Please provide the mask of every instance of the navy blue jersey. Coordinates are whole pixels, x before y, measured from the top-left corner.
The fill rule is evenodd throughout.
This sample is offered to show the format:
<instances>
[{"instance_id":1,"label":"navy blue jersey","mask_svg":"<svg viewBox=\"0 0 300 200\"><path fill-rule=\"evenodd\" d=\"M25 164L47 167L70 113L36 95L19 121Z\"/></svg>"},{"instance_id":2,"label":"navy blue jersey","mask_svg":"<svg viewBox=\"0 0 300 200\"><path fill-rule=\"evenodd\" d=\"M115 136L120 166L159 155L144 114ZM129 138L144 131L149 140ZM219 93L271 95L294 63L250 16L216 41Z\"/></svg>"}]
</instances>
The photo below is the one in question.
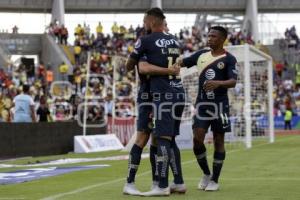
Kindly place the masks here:
<instances>
[{"instance_id":1,"label":"navy blue jersey","mask_svg":"<svg viewBox=\"0 0 300 200\"><path fill-rule=\"evenodd\" d=\"M173 65L176 61L180 54L180 45L176 38L172 35L166 33L160 32L155 32L140 38L136 43L134 51L131 55L131 57L137 60L147 61L149 63L160 67L167 68ZM153 93L182 93L184 92L181 79L179 77L166 75L162 76L160 75L150 76L150 91Z\"/></svg>"},{"instance_id":2,"label":"navy blue jersey","mask_svg":"<svg viewBox=\"0 0 300 200\"><path fill-rule=\"evenodd\" d=\"M137 70L140 81L138 96L139 97L140 97L144 94L142 93L150 93L150 77L151 76L147 75L140 74L139 69L138 67ZM133 51L130 55L130 59L131 58L135 60L138 61L142 58L134 52ZM135 43L135 48L137 48L139 46L140 40L137 40L136 45Z\"/></svg>"},{"instance_id":3,"label":"navy blue jersey","mask_svg":"<svg viewBox=\"0 0 300 200\"><path fill-rule=\"evenodd\" d=\"M207 80L222 80L237 79L237 71L236 67L237 65L237 61L235 57L231 54L227 52L221 55L213 57L209 49L204 50L200 50L188 57L183 59L183 64L188 67L197 66L198 71L200 72L199 81L199 89L198 93L197 100L209 100L216 101L224 99L228 99L227 92L228 88L220 87L212 91L207 91L209 92L204 91L203 86Z\"/></svg>"}]
</instances>

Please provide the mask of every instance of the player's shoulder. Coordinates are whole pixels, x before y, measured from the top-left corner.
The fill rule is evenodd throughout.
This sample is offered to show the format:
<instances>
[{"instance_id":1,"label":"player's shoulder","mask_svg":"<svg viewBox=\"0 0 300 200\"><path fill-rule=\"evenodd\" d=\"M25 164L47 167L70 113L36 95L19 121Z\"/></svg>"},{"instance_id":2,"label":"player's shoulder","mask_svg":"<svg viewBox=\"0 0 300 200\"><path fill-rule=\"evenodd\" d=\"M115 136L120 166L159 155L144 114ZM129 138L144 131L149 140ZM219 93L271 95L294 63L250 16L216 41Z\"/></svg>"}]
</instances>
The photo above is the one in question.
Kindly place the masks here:
<instances>
[{"instance_id":1,"label":"player's shoulder","mask_svg":"<svg viewBox=\"0 0 300 200\"><path fill-rule=\"evenodd\" d=\"M204 48L198 50L198 52L202 54L205 53L209 52L212 50L208 47L204 47Z\"/></svg>"},{"instance_id":2,"label":"player's shoulder","mask_svg":"<svg viewBox=\"0 0 300 200\"><path fill-rule=\"evenodd\" d=\"M165 32L154 32L150 34L145 36L145 39L159 39L157 38L162 39L175 39L177 38L173 35Z\"/></svg>"},{"instance_id":3,"label":"player's shoulder","mask_svg":"<svg viewBox=\"0 0 300 200\"><path fill-rule=\"evenodd\" d=\"M161 33L166 37L174 39L178 40L176 39L178 38L174 37L176 36L166 32Z\"/></svg>"},{"instance_id":4,"label":"player's shoulder","mask_svg":"<svg viewBox=\"0 0 300 200\"><path fill-rule=\"evenodd\" d=\"M154 43L152 42L160 38L159 36L158 38L158 35L154 33L150 33L150 34L145 35L139 38L139 42L144 45L148 45L150 43Z\"/></svg>"},{"instance_id":5,"label":"player's shoulder","mask_svg":"<svg viewBox=\"0 0 300 200\"><path fill-rule=\"evenodd\" d=\"M200 49L192 53L191 56L201 56L199 55L212 51L208 48L204 48Z\"/></svg>"},{"instance_id":6,"label":"player's shoulder","mask_svg":"<svg viewBox=\"0 0 300 200\"><path fill-rule=\"evenodd\" d=\"M230 52L226 51L226 58L229 60L235 60L236 62L236 57L232 54Z\"/></svg>"},{"instance_id":7,"label":"player's shoulder","mask_svg":"<svg viewBox=\"0 0 300 200\"><path fill-rule=\"evenodd\" d=\"M148 40L150 35L144 35L140 37L137 39L137 42L140 42Z\"/></svg>"},{"instance_id":8,"label":"player's shoulder","mask_svg":"<svg viewBox=\"0 0 300 200\"><path fill-rule=\"evenodd\" d=\"M149 40L148 37L150 35L146 35L139 37L136 41L134 47L136 48L134 49L139 49L143 44L143 47L148 40Z\"/></svg>"}]
</instances>

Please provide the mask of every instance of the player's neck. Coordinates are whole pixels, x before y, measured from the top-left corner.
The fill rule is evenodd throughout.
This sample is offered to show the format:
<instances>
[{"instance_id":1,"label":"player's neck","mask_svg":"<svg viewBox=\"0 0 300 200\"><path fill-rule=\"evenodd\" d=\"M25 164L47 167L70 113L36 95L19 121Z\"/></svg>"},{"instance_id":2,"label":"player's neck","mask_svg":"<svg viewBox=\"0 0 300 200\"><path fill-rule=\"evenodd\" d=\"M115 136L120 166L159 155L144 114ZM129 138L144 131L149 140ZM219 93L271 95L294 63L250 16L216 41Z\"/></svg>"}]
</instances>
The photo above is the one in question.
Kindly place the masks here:
<instances>
[{"instance_id":1,"label":"player's neck","mask_svg":"<svg viewBox=\"0 0 300 200\"><path fill-rule=\"evenodd\" d=\"M219 47L221 48L211 49L211 53L213 56L217 56L221 55L225 53L225 51L223 47Z\"/></svg>"},{"instance_id":2,"label":"player's neck","mask_svg":"<svg viewBox=\"0 0 300 200\"><path fill-rule=\"evenodd\" d=\"M156 27L152 29L152 33L157 32L164 32L164 28L162 27Z\"/></svg>"}]
</instances>

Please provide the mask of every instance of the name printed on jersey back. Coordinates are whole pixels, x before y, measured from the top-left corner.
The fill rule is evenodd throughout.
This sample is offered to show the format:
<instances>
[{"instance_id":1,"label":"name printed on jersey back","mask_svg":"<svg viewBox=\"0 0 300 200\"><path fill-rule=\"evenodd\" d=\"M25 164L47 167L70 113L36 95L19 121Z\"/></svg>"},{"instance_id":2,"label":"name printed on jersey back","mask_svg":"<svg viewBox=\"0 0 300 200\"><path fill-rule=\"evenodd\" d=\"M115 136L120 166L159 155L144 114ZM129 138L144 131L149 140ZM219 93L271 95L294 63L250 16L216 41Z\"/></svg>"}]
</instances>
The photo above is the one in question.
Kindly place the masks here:
<instances>
[{"instance_id":1,"label":"name printed on jersey back","mask_svg":"<svg viewBox=\"0 0 300 200\"><path fill-rule=\"evenodd\" d=\"M161 48L166 48L171 45L175 45L174 44L178 46L179 46L178 40L177 42L175 39L169 39L161 38L163 39L159 39L155 41L156 46L160 47Z\"/></svg>"},{"instance_id":2,"label":"name printed on jersey back","mask_svg":"<svg viewBox=\"0 0 300 200\"><path fill-rule=\"evenodd\" d=\"M133 53L133 56L141 61L145 61L151 64L164 68L172 67L176 60L180 55L180 44L175 37L169 34L159 32L155 32L151 34L144 37L137 41L135 45L135 49ZM183 91L182 83L179 76L167 75L157 75L155 76L150 76L150 92L156 92L163 93L167 91L179 92Z\"/></svg>"}]
</instances>

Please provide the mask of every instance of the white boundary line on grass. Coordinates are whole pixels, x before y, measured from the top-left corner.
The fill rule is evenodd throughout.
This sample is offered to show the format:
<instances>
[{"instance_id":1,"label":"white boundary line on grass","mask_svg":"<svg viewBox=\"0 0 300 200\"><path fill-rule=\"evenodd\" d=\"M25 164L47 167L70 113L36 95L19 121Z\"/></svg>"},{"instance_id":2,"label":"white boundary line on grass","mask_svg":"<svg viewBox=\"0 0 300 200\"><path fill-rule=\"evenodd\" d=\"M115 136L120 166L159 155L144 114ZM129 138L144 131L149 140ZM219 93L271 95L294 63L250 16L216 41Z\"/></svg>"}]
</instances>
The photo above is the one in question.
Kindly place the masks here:
<instances>
[{"instance_id":1,"label":"white boundary line on grass","mask_svg":"<svg viewBox=\"0 0 300 200\"><path fill-rule=\"evenodd\" d=\"M115 183L122 181L125 181L125 178L120 178L114 180L96 184L88 186L78 189L68 192L64 193L60 193L52 196L45 197L39 200L55 200L62 197L69 195L76 194L82 192L98 187ZM275 144L292 139L294 139L294 137L292 137L278 141L275 143L267 143L259 144L254 146L250 149L243 148L241 149L232 150L227 152L227 154L229 154L237 152L247 151L253 149L254 147L267 146L265 145ZM184 165L192 163L196 161L196 159L195 159L187 161L181 163ZM150 173L152 171L150 170L137 175L137 177L143 176ZM210 156L207 157L211 157L211 154Z\"/></svg>"}]
</instances>

